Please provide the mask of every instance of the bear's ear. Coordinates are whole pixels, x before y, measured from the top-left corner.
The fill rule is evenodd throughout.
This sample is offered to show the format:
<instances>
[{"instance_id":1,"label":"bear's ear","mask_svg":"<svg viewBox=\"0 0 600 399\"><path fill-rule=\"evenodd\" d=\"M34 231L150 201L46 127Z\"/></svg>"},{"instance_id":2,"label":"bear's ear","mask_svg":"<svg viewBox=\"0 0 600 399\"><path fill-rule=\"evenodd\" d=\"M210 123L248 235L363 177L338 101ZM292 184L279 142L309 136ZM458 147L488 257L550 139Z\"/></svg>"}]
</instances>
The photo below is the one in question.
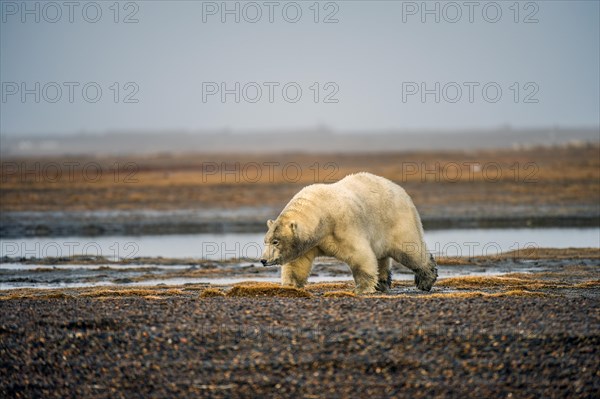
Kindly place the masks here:
<instances>
[{"instance_id":1,"label":"bear's ear","mask_svg":"<svg viewBox=\"0 0 600 399\"><path fill-rule=\"evenodd\" d=\"M272 224L273 226L274 220L269 219L268 221L267 219L267 224L268 228L271 228Z\"/></svg>"},{"instance_id":2,"label":"bear's ear","mask_svg":"<svg viewBox=\"0 0 600 399\"><path fill-rule=\"evenodd\" d=\"M298 235L298 226L296 221L292 221L290 224L290 228L293 234L296 236Z\"/></svg>"}]
</instances>

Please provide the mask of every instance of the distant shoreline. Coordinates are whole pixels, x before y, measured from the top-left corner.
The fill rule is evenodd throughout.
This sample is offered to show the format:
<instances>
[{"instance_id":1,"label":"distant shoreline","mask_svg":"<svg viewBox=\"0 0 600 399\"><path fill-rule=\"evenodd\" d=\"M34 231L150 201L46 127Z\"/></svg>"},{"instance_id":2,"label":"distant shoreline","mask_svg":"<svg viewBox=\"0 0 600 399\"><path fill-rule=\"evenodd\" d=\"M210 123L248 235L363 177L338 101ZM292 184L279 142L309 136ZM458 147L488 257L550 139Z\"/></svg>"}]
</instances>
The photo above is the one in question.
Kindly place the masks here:
<instances>
[{"instance_id":1,"label":"distant shoreline","mask_svg":"<svg viewBox=\"0 0 600 399\"><path fill-rule=\"evenodd\" d=\"M414 130L334 131L326 128L314 129L247 131L214 130L193 132L177 131L112 131L103 133L27 135L0 134L0 155L5 159L24 157L57 156L91 156L185 154L193 152L210 154L221 153L265 154L302 153L322 154L329 153L355 153L397 151L441 151L507 149L529 149L533 147L572 146L597 145L600 141L600 128L561 127L519 129L506 127L444 131L430 129Z\"/></svg>"},{"instance_id":2,"label":"distant shoreline","mask_svg":"<svg viewBox=\"0 0 600 399\"><path fill-rule=\"evenodd\" d=\"M266 219L275 218L288 202L301 188L314 183L332 183L351 173L366 171L385 177L401 185L411 197L421 216L425 229L524 227L600 227L600 146L568 146L516 150L395 152L348 154L197 154L114 158L89 157L52 159L39 156L18 161L2 161L0 193L0 237L128 235L243 232L264 232Z\"/></svg>"}]
</instances>

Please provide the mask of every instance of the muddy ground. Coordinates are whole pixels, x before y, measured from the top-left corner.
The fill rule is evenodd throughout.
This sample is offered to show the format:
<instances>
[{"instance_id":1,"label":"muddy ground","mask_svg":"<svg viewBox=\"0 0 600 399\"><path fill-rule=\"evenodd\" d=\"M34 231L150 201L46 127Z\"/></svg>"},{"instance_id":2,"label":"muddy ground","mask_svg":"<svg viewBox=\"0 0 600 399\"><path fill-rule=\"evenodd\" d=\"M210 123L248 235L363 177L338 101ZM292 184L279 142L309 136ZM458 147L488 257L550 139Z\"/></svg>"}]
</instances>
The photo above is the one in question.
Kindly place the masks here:
<instances>
[{"instance_id":1,"label":"muddy ground","mask_svg":"<svg viewBox=\"0 0 600 399\"><path fill-rule=\"evenodd\" d=\"M47 288L89 286L109 286L174 285L191 286L202 282L207 286L244 281L279 281L280 267L263 267L253 259L234 259L217 261L189 258L160 258L149 257L127 258L115 261L99 256L73 256L69 257L26 258L0 257L0 299L7 288ZM549 248L530 248L492 256L470 257L441 257L437 258L439 278L467 276L489 276L513 273L560 273L565 274L563 284L580 275L563 273L571 268L589 268L591 273L600 263L600 248L553 249ZM309 282L351 279L351 274L347 265L333 258L322 257L316 260ZM412 271L395 262L392 267L394 279L405 282L413 279Z\"/></svg>"},{"instance_id":2,"label":"muddy ground","mask_svg":"<svg viewBox=\"0 0 600 399\"><path fill-rule=\"evenodd\" d=\"M441 279L430 293L418 292L411 281L396 281L391 293L359 297L352 295L352 282L310 284L304 289L285 288L276 284L248 282L231 286L199 284L145 287L99 287L45 290L25 289L0 292L0 397L90 397L95 398L170 397L372 397L444 397L593 398L600 389L600 269L598 249L581 250L544 250L528 256L539 264L537 273L514 272L500 276L472 276ZM474 262L507 262L510 256L470 260ZM464 263L466 259L441 259L448 267Z\"/></svg>"}]
</instances>

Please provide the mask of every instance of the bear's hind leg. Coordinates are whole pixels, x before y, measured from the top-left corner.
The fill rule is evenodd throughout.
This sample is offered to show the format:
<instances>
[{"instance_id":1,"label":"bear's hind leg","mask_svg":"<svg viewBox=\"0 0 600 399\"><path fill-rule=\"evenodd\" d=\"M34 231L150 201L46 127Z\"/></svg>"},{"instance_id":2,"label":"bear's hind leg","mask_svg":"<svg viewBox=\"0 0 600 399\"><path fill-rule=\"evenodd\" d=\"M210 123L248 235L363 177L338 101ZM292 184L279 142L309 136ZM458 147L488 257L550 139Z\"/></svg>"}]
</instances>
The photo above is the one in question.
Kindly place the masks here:
<instances>
[{"instance_id":1,"label":"bear's hind leg","mask_svg":"<svg viewBox=\"0 0 600 399\"><path fill-rule=\"evenodd\" d=\"M426 291L430 291L438 277L437 264L431 254L428 254L428 260L425 266L415 271L415 283L417 287L421 290Z\"/></svg>"},{"instance_id":2,"label":"bear's hind leg","mask_svg":"<svg viewBox=\"0 0 600 399\"><path fill-rule=\"evenodd\" d=\"M415 283L418 289L425 291L430 291L438 277L437 265L432 255L426 252L420 254L403 252L399 251L394 257L397 261L408 268L415 273Z\"/></svg>"},{"instance_id":3,"label":"bear's hind leg","mask_svg":"<svg viewBox=\"0 0 600 399\"><path fill-rule=\"evenodd\" d=\"M386 257L378 260L378 281L376 286L376 290L382 292L387 292L391 287L392 282L391 263L392 258Z\"/></svg>"}]
</instances>

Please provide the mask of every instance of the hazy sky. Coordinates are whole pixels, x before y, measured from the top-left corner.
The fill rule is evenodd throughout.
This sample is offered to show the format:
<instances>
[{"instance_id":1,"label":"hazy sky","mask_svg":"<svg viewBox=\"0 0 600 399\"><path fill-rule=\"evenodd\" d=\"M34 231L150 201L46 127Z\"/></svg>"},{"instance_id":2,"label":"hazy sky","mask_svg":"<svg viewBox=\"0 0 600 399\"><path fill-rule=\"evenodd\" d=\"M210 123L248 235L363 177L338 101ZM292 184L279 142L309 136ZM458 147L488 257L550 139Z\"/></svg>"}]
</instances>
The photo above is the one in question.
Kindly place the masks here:
<instances>
[{"instance_id":1,"label":"hazy sky","mask_svg":"<svg viewBox=\"0 0 600 399\"><path fill-rule=\"evenodd\" d=\"M226 2L227 11L221 2L165 1L120 2L116 8L114 1L80 2L2 2L0 36L0 78L2 88L0 132L4 134L100 132L117 129L230 129L292 128L325 125L338 130L354 129L421 128L449 129L491 127L508 124L514 127L555 126L599 126L600 58L599 1L480 2L403 2L385 1L291 2Z\"/></svg>"}]
</instances>

